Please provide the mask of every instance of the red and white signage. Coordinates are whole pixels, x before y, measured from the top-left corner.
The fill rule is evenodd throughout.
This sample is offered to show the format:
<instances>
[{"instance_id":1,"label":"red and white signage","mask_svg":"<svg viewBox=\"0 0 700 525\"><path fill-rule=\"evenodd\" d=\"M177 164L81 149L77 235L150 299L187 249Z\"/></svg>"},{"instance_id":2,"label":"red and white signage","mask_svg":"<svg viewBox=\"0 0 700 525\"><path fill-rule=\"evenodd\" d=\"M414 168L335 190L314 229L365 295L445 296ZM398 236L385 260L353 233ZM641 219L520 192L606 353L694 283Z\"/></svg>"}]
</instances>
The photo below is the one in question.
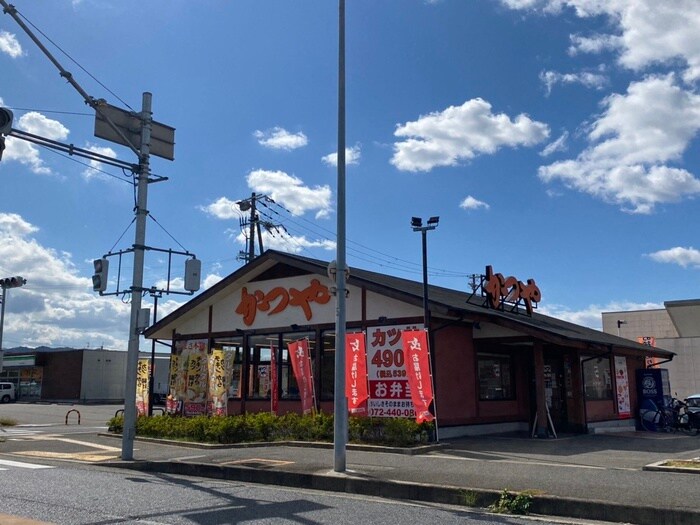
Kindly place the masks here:
<instances>
[{"instance_id":1,"label":"red and white signage","mask_svg":"<svg viewBox=\"0 0 700 525\"><path fill-rule=\"evenodd\" d=\"M278 404L279 398L278 383L277 360L277 349L275 345L271 345L270 375L271 385L271 412L276 415L278 412Z\"/></svg>"},{"instance_id":2,"label":"red and white signage","mask_svg":"<svg viewBox=\"0 0 700 525\"><path fill-rule=\"evenodd\" d=\"M308 339L301 339L288 344L289 355L299 390L303 413L313 412L314 408L314 393L312 373Z\"/></svg>"},{"instance_id":3,"label":"red and white signage","mask_svg":"<svg viewBox=\"0 0 700 525\"><path fill-rule=\"evenodd\" d=\"M415 411L411 397L409 384L406 370L404 366L404 352L401 342L401 330L415 330L416 326L398 325L400 326L381 326L369 328L367 334L367 365L369 388L368 410L371 417L415 417Z\"/></svg>"},{"instance_id":4,"label":"red and white signage","mask_svg":"<svg viewBox=\"0 0 700 525\"><path fill-rule=\"evenodd\" d=\"M345 382L345 393L347 400L349 413L358 416L368 416L367 403L368 393L366 349L364 332L346 334L346 349L345 353L346 361L345 371L346 375Z\"/></svg>"},{"instance_id":5,"label":"red and white signage","mask_svg":"<svg viewBox=\"0 0 700 525\"><path fill-rule=\"evenodd\" d=\"M401 338L405 356L405 366L411 390L411 394L416 414L416 422L432 421L434 417L428 409L433 399L432 382L430 367L430 354L426 330L415 330L413 331L402 331Z\"/></svg>"}]
</instances>

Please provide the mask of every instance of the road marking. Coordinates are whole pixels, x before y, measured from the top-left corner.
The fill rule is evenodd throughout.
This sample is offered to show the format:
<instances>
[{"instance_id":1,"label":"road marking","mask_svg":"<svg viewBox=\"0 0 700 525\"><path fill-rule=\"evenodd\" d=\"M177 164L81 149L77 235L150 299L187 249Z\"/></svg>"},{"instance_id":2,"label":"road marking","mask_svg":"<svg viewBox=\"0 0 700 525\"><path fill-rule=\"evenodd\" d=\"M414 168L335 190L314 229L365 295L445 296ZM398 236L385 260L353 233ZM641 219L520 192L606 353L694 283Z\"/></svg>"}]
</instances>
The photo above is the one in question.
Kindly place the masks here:
<instances>
[{"instance_id":1,"label":"road marking","mask_svg":"<svg viewBox=\"0 0 700 525\"><path fill-rule=\"evenodd\" d=\"M108 455L102 454L102 455L91 452L66 453L43 451L23 451L21 452L16 452L13 454L24 456L64 460L70 460L86 462L97 462L118 459L119 455L112 454Z\"/></svg>"},{"instance_id":2,"label":"road marking","mask_svg":"<svg viewBox=\"0 0 700 525\"><path fill-rule=\"evenodd\" d=\"M42 465L34 464L30 463L13 461L9 460L4 460L0 459L0 465L23 468L32 469L46 469L55 468L54 466Z\"/></svg>"},{"instance_id":3,"label":"road marking","mask_svg":"<svg viewBox=\"0 0 700 525\"><path fill-rule=\"evenodd\" d=\"M539 461L521 460L491 459L486 460L475 458L469 458L439 454L431 454L430 457L445 459L466 461L479 462L492 462L514 464L534 465L549 466L569 468L576 468L598 470L607 470L607 467L574 464L568 463L559 463Z\"/></svg>"}]
</instances>

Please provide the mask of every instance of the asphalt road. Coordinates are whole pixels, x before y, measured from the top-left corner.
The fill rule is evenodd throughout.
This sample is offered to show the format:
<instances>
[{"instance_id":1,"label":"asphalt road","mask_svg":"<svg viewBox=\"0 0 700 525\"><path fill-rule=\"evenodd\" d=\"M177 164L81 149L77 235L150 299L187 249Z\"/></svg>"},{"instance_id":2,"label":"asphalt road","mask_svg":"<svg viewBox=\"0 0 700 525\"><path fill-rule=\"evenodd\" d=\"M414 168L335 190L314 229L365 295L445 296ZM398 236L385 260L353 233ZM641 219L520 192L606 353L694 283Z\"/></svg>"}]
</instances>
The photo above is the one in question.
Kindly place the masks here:
<instances>
[{"instance_id":1,"label":"asphalt road","mask_svg":"<svg viewBox=\"0 0 700 525\"><path fill-rule=\"evenodd\" d=\"M368 524L387 525L421 523L484 525L518 525L533 524L531 520L471 511L461 508L331 493L309 490L292 489L163 474L151 474L94 467L86 468L78 464L53 461L30 462L4 460L0 453L0 523L4 523L2 515L28 518L59 525L91 525L126 524L149 525L219 525L240 523L271 524L287 523L349 525ZM551 525L562 521L537 520L538 525Z\"/></svg>"}]
</instances>

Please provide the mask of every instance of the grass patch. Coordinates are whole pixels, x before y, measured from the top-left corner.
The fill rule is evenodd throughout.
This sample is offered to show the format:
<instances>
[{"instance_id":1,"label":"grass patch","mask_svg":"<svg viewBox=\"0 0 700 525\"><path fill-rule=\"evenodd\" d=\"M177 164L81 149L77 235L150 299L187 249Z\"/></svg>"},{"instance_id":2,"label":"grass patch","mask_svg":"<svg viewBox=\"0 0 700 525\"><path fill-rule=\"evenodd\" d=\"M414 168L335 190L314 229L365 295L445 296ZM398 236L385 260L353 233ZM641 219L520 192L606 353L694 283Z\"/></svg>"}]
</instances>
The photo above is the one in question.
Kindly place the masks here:
<instances>
[{"instance_id":1,"label":"grass patch","mask_svg":"<svg viewBox=\"0 0 700 525\"><path fill-rule=\"evenodd\" d=\"M291 413L279 416L265 412L261 413L219 417L221 416L207 416L185 417L169 415L162 415L150 417L138 417L136 421L136 436L205 443L228 444L252 442L295 441L312 441L333 442L334 423L332 414L319 413L314 415L302 415ZM348 442L354 443L372 444L401 447L409 447L427 443L433 432L432 424L426 423L418 424L409 419L367 418L350 417L348 423ZM108 425L110 432L123 433L123 414L109 420Z\"/></svg>"},{"instance_id":2,"label":"grass patch","mask_svg":"<svg viewBox=\"0 0 700 525\"><path fill-rule=\"evenodd\" d=\"M663 463L663 466L672 467L678 467L696 469L700 469L700 458L695 459L687 460L674 460L668 461Z\"/></svg>"},{"instance_id":3,"label":"grass patch","mask_svg":"<svg viewBox=\"0 0 700 525\"><path fill-rule=\"evenodd\" d=\"M0 417L0 426L14 426L17 424L16 420L6 417Z\"/></svg>"}]
</instances>

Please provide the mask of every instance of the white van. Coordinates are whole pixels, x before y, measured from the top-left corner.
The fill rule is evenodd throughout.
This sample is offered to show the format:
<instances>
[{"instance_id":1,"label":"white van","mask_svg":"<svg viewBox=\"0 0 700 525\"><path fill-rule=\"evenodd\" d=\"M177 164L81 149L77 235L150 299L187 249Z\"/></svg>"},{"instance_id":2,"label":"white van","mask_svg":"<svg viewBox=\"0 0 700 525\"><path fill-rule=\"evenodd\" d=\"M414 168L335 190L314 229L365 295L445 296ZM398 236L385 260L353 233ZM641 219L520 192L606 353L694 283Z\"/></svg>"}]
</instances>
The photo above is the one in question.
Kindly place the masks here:
<instances>
[{"instance_id":1,"label":"white van","mask_svg":"<svg viewBox=\"0 0 700 525\"><path fill-rule=\"evenodd\" d=\"M12 401L16 401L16 396L15 385L10 382L0 382L0 402L4 403L8 403Z\"/></svg>"}]
</instances>

